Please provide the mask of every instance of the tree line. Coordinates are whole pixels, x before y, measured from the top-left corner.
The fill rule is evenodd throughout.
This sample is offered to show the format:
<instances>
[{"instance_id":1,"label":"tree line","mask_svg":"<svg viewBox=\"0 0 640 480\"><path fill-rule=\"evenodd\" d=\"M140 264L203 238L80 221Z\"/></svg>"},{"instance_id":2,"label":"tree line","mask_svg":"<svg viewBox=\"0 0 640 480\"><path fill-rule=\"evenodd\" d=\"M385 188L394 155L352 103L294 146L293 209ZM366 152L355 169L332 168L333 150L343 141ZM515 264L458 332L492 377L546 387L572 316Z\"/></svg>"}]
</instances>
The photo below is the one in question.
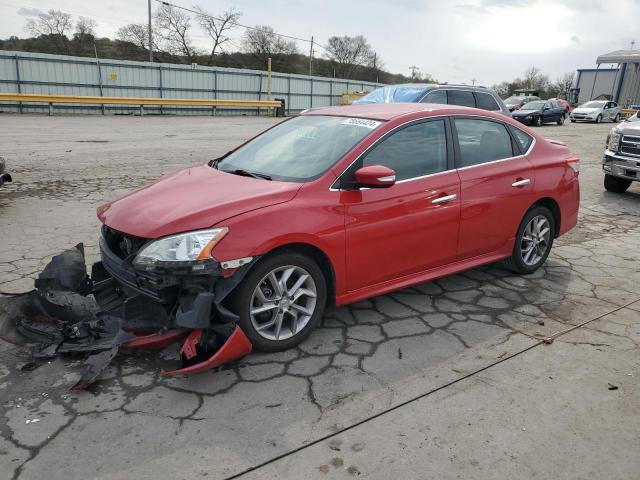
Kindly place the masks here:
<instances>
[{"instance_id":1,"label":"tree line","mask_svg":"<svg viewBox=\"0 0 640 480\"><path fill-rule=\"evenodd\" d=\"M265 70L268 58L272 58L272 70L279 72L314 75L384 83L427 82L435 81L427 74L409 77L388 72L380 56L363 36L331 36L324 45L315 44L313 58L306 52L301 52L297 41L279 34L268 24L242 28L238 23L242 14L234 8L214 15L198 5L191 11L185 11L168 4L163 4L153 12L152 39L153 60L158 62L192 64ZM146 61L149 57L149 26L144 23L130 23L118 29L115 39L96 37L96 20L82 16L75 19L69 14L53 9L28 20L24 28L32 37L22 39L15 37L0 41L0 49L116 59ZM192 35L196 25L206 34L209 44L206 49L195 45ZM230 36L232 30L245 28L238 45Z\"/></svg>"},{"instance_id":2,"label":"tree line","mask_svg":"<svg viewBox=\"0 0 640 480\"><path fill-rule=\"evenodd\" d=\"M514 94L516 90L525 89L539 91L541 98L551 98L556 97L561 93L569 91L573 85L574 73L570 72L561 75L555 81L551 81L547 75L542 73L540 69L534 66L532 66L526 69L522 77L518 77L511 81L505 81L490 87L502 97L506 98Z\"/></svg>"}]
</instances>

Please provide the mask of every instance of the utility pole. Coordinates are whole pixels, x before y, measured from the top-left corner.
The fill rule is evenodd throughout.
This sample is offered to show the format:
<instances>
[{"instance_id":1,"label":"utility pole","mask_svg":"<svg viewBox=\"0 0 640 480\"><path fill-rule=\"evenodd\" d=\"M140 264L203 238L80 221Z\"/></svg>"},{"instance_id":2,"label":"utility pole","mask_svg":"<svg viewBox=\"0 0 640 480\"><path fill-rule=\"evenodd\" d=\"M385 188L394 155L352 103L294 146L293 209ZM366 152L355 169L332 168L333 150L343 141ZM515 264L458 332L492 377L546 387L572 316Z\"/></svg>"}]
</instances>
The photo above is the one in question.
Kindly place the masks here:
<instances>
[{"instance_id":1,"label":"utility pole","mask_svg":"<svg viewBox=\"0 0 640 480\"><path fill-rule=\"evenodd\" d=\"M419 73L420 68L414 65L413 65L408 68L411 70L411 81L413 82L416 78L418 71Z\"/></svg>"},{"instance_id":2,"label":"utility pole","mask_svg":"<svg viewBox=\"0 0 640 480\"><path fill-rule=\"evenodd\" d=\"M636 44L635 40L631 40L630 49L631 50L635 49L634 48L635 42Z\"/></svg>"},{"instance_id":3,"label":"utility pole","mask_svg":"<svg viewBox=\"0 0 640 480\"><path fill-rule=\"evenodd\" d=\"M311 40L310 48L309 61L309 75L311 76L313 72L313 66L314 42L314 38L312 35Z\"/></svg>"},{"instance_id":4,"label":"utility pole","mask_svg":"<svg viewBox=\"0 0 640 480\"><path fill-rule=\"evenodd\" d=\"M148 31L149 61L153 63L153 59L152 28L152 21L151 4L151 0L148 0Z\"/></svg>"},{"instance_id":5,"label":"utility pole","mask_svg":"<svg viewBox=\"0 0 640 480\"><path fill-rule=\"evenodd\" d=\"M477 80L476 78L472 78L471 80L472 84L472 86L475 86L475 84Z\"/></svg>"}]
</instances>

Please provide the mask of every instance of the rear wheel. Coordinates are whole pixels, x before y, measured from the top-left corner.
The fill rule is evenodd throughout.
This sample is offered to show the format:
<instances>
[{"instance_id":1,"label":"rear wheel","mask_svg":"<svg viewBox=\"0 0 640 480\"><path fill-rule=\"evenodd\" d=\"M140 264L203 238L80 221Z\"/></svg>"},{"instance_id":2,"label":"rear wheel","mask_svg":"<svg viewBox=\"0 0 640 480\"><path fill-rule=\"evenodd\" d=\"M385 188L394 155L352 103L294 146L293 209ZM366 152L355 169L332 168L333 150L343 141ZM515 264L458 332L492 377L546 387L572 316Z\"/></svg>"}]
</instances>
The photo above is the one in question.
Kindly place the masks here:
<instances>
[{"instance_id":1,"label":"rear wheel","mask_svg":"<svg viewBox=\"0 0 640 480\"><path fill-rule=\"evenodd\" d=\"M233 295L231 308L240 317L239 325L257 350L268 351L278 351L285 350L301 343L311 332L319 322L323 314L327 296L326 281L321 270L313 260L297 252L282 252L266 258L255 266L247 275Z\"/></svg>"},{"instance_id":2,"label":"rear wheel","mask_svg":"<svg viewBox=\"0 0 640 480\"><path fill-rule=\"evenodd\" d=\"M563 115L557 120L557 124L560 126L563 125L563 124L565 120L565 116Z\"/></svg>"},{"instance_id":3,"label":"rear wheel","mask_svg":"<svg viewBox=\"0 0 640 480\"><path fill-rule=\"evenodd\" d=\"M611 175L605 174L604 182L604 186L607 191L618 193L622 193L626 191L631 184L631 180L624 179L619 177L616 177Z\"/></svg>"},{"instance_id":4,"label":"rear wheel","mask_svg":"<svg viewBox=\"0 0 640 480\"><path fill-rule=\"evenodd\" d=\"M571 118L570 121L572 123L576 123L576 120L575 120Z\"/></svg>"},{"instance_id":5,"label":"rear wheel","mask_svg":"<svg viewBox=\"0 0 640 480\"><path fill-rule=\"evenodd\" d=\"M621 114L617 113L613 120L614 123L619 123L620 121L620 115Z\"/></svg>"},{"instance_id":6,"label":"rear wheel","mask_svg":"<svg viewBox=\"0 0 640 480\"><path fill-rule=\"evenodd\" d=\"M542 206L537 206L528 211L518 228L512 256L505 261L505 265L511 270L517 273L524 274L529 274L534 272L546 261L551 249L555 235L555 223L554 218L550 210Z\"/></svg>"},{"instance_id":7,"label":"rear wheel","mask_svg":"<svg viewBox=\"0 0 640 480\"><path fill-rule=\"evenodd\" d=\"M535 124L537 127L541 127L543 125L543 121L542 116L537 116L535 120Z\"/></svg>"}]
</instances>

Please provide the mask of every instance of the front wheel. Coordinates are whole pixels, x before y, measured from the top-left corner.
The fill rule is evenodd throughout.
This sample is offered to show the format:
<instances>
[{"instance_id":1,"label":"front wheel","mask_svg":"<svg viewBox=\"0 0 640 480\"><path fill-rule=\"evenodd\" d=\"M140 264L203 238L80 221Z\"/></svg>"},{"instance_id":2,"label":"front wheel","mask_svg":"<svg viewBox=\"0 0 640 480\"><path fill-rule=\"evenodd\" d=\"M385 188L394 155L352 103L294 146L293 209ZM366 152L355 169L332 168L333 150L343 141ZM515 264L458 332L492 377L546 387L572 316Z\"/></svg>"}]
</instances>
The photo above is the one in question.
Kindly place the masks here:
<instances>
[{"instance_id":1,"label":"front wheel","mask_svg":"<svg viewBox=\"0 0 640 480\"><path fill-rule=\"evenodd\" d=\"M239 317L239 325L257 350L274 352L285 350L299 344L306 339L322 318L327 298L326 280L320 268L313 260L299 253L286 251L263 259L249 272L233 295L231 308Z\"/></svg>"},{"instance_id":2,"label":"front wheel","mask_svg":"<svg viewBox=\"0 0 640 480\"><path fill-rule=\"evenodd\" d=\"M524 274L530 274L534 272L546 261L551 249L555 235L555 223L554 218L550 210L542 206L538 206L531 209L524 217L518 229L512 256L505 261L506 267L517 273Z\"/></svg>"},{"instance_id":3,"label":"front wheel","mask_svg":"<svg viewBox=\"0 0 640 480\"><path fill-rule=\"evenodd\" d=\"M605 174L604 182L604 186L607 191L618 193L624 193L628 188L631 184L631 180L629 180L611 175Z\"/></svg>"},{"instance_id":4,"label":"front wheel","mask_svg":"<svg viewBox=\"0 0 640 480\"><path fill-rule=\"evenodd\" d=\"M602 115L598 115L595 121L595 123L599 124L600 122L601 124L602 119Z\"/></svg>"}]
</instances>

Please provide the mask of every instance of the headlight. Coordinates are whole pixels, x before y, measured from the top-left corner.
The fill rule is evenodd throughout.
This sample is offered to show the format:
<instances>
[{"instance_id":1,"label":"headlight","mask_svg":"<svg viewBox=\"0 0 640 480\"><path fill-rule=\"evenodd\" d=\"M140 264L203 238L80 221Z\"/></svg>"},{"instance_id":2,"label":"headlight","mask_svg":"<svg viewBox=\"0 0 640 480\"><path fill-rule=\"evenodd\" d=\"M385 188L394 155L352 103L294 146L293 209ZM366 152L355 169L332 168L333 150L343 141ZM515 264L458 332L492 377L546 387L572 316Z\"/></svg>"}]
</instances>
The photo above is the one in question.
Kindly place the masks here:
<instances>
[{"instance_id":1,"label":"headlight","mask_svg":"<svg viewBox=\"0 0 640 480\"><path fill-rule=\"evenodd\" d=\"M607 143L608 150L616 152L619 151L619 145L621 137L621 134L613 130L609 133Z\"/></svg>"},{"instance_id":2,"label":"headlight","mask_svg":"<svg viewBox=\"0 0 640 480\"><path fill-rule=\"evenodd\" d=\"M187 264L200 260L205 260L211 258L211 251L216 244L225 236L228 231L226 227L217 228L190 232L171 236L159 239L149 244L140 251L133 261L134 265L143 267L150 266L166 262L173 262L172 264L177 265L178 263Z\"/></svg>"}]
</instances>

